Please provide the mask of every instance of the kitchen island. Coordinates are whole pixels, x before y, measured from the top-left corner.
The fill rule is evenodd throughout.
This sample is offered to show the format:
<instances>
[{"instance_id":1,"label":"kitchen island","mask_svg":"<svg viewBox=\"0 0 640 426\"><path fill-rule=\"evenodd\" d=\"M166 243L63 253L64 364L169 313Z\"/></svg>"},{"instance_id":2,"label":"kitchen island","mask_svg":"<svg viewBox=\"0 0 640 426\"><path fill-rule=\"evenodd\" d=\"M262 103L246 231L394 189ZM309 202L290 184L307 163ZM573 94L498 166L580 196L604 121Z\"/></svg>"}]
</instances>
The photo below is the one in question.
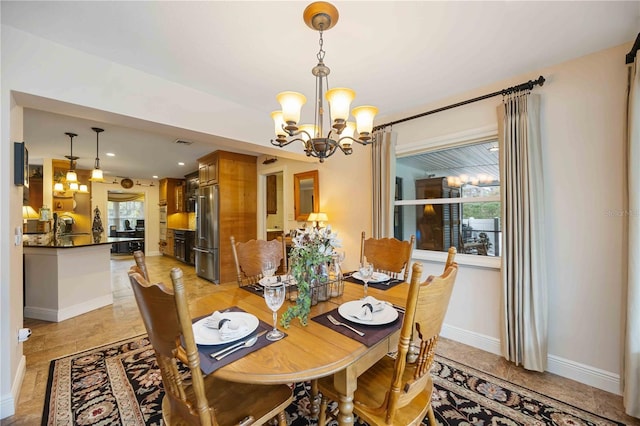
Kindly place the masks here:
<instances>
[{"instance_id":1,"label":"kitchen island","mask_svg":"<svg viewBox=\"0 0 640 426\"><path fill-rule=\"evenodd\" d=\"M116 237L103 237L96 239L88 235L67 235L52 240L45 244L25 244L23 248L24 258L25 302L24 313L25 317L55 322L59 322L113 303L111 283L110 253L112 244L125 242L142 241L142 238Z\"/></svg>"}]
</instances>

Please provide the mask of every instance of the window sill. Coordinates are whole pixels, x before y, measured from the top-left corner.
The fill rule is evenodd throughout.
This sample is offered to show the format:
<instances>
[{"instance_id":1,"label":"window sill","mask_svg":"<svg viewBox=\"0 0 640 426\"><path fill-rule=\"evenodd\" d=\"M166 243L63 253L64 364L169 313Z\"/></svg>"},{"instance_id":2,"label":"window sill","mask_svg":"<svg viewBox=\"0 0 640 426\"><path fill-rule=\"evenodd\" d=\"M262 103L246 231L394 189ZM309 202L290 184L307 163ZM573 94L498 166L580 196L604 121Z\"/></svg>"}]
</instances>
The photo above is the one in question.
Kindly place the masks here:
<instances>
[{"instance_id":1,"label":"window sill","mask_svg":"<svg viewBox=\"0 0 640 426\"><path fill-rule=\"evenodd\" d=\"M463 254L457 253L455 260L459 265L472 266L482 268L500 270L501 266L501 257L485 256ZM425 261L431 261L445 263L447 258L448 253L444 252L440 252L423 250L414 250L412 256L413 259Z\"/></svg>"}]
</instances>

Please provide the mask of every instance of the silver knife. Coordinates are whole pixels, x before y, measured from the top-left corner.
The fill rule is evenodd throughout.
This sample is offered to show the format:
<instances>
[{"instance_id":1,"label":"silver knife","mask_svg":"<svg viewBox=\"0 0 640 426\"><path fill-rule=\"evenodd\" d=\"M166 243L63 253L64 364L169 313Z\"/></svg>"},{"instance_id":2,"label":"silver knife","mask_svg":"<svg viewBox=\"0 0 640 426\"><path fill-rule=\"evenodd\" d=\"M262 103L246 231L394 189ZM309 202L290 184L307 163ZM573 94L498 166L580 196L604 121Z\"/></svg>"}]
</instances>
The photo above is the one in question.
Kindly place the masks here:
<instances>
[{"instance_id":1,"label":"silver knife","mask_svg":"<svg viewBox=\"0 0 640 426\"><path fill-rule=\"evenodd\" d=\"M239 350L253 346L254 346L258 339L268 331L264 330L258 334L253 342L249 344L245 344L248 342L254 339L255 338L251 338L244 340L243 345L237 346L229 350L221 355L215 357L216 360L220 360L229 355Z\"/></svg>"},{"instance_id":2,"label":"silver knife","mask_svg":"<svg viewBox=\"0 0 640 426\"><path fill-rule=\"evenodd\" d=\"M252 336L248 338L240 341L228 347L211 354L210 355L211 358L215 358L220 355L226 352L242 346L243 345L249 340L254 337ZM258 334L257 337L259 337L266 333L266 330L264 330Z\"/></svg>"}]
</instances>

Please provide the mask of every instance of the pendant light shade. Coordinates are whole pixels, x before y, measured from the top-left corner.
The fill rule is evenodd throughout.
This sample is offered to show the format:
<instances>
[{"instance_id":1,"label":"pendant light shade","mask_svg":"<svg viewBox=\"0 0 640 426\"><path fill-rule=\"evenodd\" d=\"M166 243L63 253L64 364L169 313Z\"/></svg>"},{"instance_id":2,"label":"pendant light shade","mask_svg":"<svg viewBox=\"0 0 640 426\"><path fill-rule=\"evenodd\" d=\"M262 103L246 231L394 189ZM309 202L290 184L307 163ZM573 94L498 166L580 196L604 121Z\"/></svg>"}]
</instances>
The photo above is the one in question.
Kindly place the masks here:
<instances>
[{"instance_id":1,"label":"pendant light shade","mask_svg":"<svg viewBox=\"0 0 640 426\"><path fill-rule=\"evenodd\" d=\"M99 182L104 182L103 172L100 168L99 149L99 134L105 130L100 128L94 127L92 129L96 134L96 153L95 166L92 172L91 176L90 181Z\"/></svg>"},{"instance_id":2,"label":"pendant light shade","mask_svg":"<svg viewBox=\"0 0 640 426\"><path fill-rule=\"evenodd\" d=\"M69 159L69 169L66 175L66 182L70 185L70 190L74 191L78 191L78 180L77 175L74 169L74 161L78 159L79 157L73 155L73 138L77 136L77 134L69 132L64 133L70 137L70 155L65 156L65 158Z\"/></svg>"}]
</instances>

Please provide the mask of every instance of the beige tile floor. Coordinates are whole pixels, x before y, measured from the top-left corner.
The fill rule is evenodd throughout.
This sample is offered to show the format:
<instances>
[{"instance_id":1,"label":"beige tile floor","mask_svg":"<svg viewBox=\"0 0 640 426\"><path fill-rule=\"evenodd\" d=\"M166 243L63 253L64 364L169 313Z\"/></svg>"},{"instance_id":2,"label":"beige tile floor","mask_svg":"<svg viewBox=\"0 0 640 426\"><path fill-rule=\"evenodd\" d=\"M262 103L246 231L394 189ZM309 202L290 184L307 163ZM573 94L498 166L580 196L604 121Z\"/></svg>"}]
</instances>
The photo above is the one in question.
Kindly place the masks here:
<instances>
[{"instance_id":1,"label":"beige tile floor","mask_svg":"<svg viewBox=\"0 0 640 426\"><path fill-rule=\"evenodd\" d=\"M25 327L32 328L33 334L23 347L27 365L16 414L1 421L1 426L40 425L50 360L80 351L145 333L126 273L134 262L131 256L112 258L112 285L114 297L114 304L59 323L53 323L25 318ZM593 412L630 425L640 425L640 420L625 416L621 397L548 373L533 373L514 366L498 356L446 339L442 339L437 350L442 355L482 370L504 379ZM197 277L193 268L166 257L147 257L147 264L152 281L163 281L170 284L169 273L170 269L177 266L183 269L189 297L196 298L208 293L218 291L219 287Z\"/></svg>"}]
</instances>

